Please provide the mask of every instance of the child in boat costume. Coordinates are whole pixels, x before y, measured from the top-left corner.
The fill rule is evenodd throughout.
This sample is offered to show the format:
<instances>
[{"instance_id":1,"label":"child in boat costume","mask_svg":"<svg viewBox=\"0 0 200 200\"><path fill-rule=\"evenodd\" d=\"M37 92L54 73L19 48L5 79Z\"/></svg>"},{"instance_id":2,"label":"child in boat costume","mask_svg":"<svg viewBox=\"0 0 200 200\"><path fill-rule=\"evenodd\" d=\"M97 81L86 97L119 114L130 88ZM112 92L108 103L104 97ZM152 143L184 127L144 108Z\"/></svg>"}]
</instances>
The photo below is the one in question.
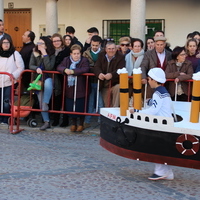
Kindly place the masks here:
<instances>
[{"instance_id":1,"label":"child in boat costume","mask_svg":"<svg viewBox=\"0 0 200 200\"><path fill-rule=\"evenodd\" d=\"M170 95L166 89L166 88L161 85L166 82L166 78L165 73L161 68L153 68L149 70L148 75L148 81L151 88L155 89L152 99L148 100L147 104L151 107L146 109L141 111L142 110L131 109L130 111L131 113L136 112L138 112L153 115L168 117L172 117L172 111L171 107L172 103L171 100ZM174 179L174 175L170 166L161 164L155 164L155 167L153 175L151 175L148 179L152 180L156 180L163 179L172 180Z\"/></svg>"}]
</instances>

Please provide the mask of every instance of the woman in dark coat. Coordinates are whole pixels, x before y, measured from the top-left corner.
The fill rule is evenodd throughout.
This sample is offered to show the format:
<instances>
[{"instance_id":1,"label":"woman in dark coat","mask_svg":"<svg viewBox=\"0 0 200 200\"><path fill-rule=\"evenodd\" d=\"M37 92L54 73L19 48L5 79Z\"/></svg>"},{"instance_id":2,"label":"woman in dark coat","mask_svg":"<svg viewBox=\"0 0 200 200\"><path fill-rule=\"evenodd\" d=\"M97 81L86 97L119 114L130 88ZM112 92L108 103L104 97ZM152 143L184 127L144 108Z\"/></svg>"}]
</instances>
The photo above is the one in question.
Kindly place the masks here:
<instances>
[{"instance_id":1,"label":"woman in dark coat","mask_svg":"<svg viewBox=\"0 0 200 200\"><path fill-rule=\"evenodd\" d=\"M69 56L70 54L70 48L66 46L65 45L63 39L61 35L57 33L54 33L51 38L55 49L55 70L56 70L58 65L62 62L64 58ZM54 96L54 102L53 109L55 110L59 110L61 109L62 97L63 75L59 74L55 74L55 81L54 85L55 89ZM53 120L52 126L57 126L59 123L60 118L60 114L58 113L54 113L53 116ZM61 125L60 123L60 127L63 127L68 126L69 123L68 116L69 115L63 114L63 119Z\"/></svg>"},{"instance_id":2,"label":"woman in dark coat","mask_svg":"<svg viewBox=\"0 0 200 200\"><path fill-rule=\"evenodd\" d=\"M66 106L66 110L71 112L73 111L74 103L74 95L76 95L75 108L75 112L84 112L85 99L86 87L86 80L85 76L80 76L81 74L89 72L89 61L85 58L81 56L81 48L80 46L75 44L71 48L71 52L69 57L65 58L57 68L58 71L65 75L67 75L66 82L66 94L65 92L66 98L65 104ZM70 129L72 132L79 131L77 132L82 132L84 128L83 126L84 120L84 116L82 115L70 115L72 118L72 124ZM79 122L79 126L77 128L77 120L78 116L80 118ZM75 88L76 86L76 94L74 94ZM76 82L76 76L77 78L77 85Z\"/></svg>"},{"instance_id":3,"label":"woman in dark coat","mask_svg":"<svg viewBox=\"0 0 200 200\"><path fill-rule=\"evenodd\" d=\"M193 70L192 63L191 61L187 60L186 59L186 53L184 47L175 47L173 51L172 52L172 60L168 62L165 72L166 74L166 78L169 79L175 79L175 81L173 82L169 82L168 89L168 90L170 94L173 99L175 98L175 85L177 82L177 100L182 101L187 101L188 97L188 83L183 81L187 80L192 79Z\"/></svg>"}]
</instances>

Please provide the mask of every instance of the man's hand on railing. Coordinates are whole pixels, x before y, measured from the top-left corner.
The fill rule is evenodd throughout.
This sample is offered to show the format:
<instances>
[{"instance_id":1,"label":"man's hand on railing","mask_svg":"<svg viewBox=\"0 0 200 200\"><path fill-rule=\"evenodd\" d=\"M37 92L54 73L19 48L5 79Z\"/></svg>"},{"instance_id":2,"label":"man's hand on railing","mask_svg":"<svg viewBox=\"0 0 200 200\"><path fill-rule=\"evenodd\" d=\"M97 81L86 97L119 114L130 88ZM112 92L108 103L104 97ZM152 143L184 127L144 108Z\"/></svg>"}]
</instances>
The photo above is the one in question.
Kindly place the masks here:
<instances>
[{"instance_id":1,"label":"man's hand on railing","mask_svg":"<svg viewBox=\"0 0 200 200\"><path fill-rule=\"evenodd\" d=\"M108 80L112 79L112 74L110 73L108 73L104 76L106 80Z\"/></svg>"},{"instance_id":2,"label":"man's hand on railing","mask_svg":"<svg viewBox=\"0 0 200 200\"><path fill-rule=\"evenodd\" d=\"M100 73L98 77L100 80L104 80L105 79L105 75L102 73Z\"/></svg>"},{"instance_id":3,"label":"man's hand on railing","mask_svg":"<svg viewBox=\"0 0 200 200\"><path fill-rule=\"evenodd\" d=\"M142 84L147 84L147 79L143 79L141 80Z\"/></svg>"}]
</instances>

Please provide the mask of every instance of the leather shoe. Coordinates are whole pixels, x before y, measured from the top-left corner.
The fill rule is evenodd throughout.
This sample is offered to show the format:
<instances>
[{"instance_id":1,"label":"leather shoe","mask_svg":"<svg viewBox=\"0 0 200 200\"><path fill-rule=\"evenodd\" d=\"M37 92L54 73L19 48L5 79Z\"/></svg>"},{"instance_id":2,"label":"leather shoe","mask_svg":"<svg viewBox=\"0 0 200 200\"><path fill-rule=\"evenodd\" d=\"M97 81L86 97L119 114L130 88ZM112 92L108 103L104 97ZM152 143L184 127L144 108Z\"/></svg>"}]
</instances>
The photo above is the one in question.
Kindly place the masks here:
<instances>
[{"instance_id":1,"label":"leather shoe","mask_svg":"<svg viewBox=\"0 0 200 200\"><path fill-rule=\"evenodd\" d=\"M76 131L78 132L82 132L84 129L85 128L81 125L79 125Z\"/></svg>"},{"instance_id":2,"label":"leather shoe","mask_svg":"<svg viewBox=\"0 0 200 200\"><path fill-rule=\"evenodd\" d=\"M70 130L71 132L75 132L77 128L77 126L75 125L71 125Z\"/></svg>"}]
</instances>

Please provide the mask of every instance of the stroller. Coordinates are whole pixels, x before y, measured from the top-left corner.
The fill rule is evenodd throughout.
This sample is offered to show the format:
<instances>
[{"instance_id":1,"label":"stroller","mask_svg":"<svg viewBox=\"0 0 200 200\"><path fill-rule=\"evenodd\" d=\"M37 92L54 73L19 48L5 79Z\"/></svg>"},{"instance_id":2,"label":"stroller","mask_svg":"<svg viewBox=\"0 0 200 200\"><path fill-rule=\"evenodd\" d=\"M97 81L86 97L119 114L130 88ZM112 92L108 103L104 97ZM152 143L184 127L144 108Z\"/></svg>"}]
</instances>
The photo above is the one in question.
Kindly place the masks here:
<instances>
[{"instance_id":1,"label":"stroller","mask_svg":"<svg viewBox=\"0 0 200 200\"><path fill-rule=\"evenodd\" d=\"M18 112L18 100L17 99L14 103L14 110L13 117L15 118L20 117L21 118L29 117L29 119L27 121L27 125L31 127L36 127L38 124L36 120L30 117L31 110L30 112L30 110L26 110L27 109L32 109L32 108L34 104L34 99L31 99L30 95L26 94L24 95L22 95L20 101L20 108L25 110L19 110L21 111ZM19 113L19 115L18 117L18 113Z\"/></svg>"}]
</instances>

